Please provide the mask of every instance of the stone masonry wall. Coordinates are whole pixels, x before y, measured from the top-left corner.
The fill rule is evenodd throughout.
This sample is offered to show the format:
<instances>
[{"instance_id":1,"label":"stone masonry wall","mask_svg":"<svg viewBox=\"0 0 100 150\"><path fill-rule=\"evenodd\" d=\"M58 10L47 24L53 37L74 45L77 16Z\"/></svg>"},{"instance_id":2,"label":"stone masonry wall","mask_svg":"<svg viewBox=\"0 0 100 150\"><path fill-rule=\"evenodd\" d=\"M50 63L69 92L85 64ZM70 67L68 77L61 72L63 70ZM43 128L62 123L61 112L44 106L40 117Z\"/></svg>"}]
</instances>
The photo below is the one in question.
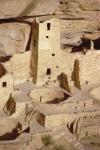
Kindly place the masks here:
<instances>
[{"instance_id":1,"label":"stone masonry wall","mask_svg":"<svg viewBox=\"0 0 100 150\"><path fill-rule=\"evenodd\" d=\"M37 84L42 84L50 81L56 82L57 76L59 73L59 66L60 50L60 27L59 22L56 18L49 20L45 21L47 22L39 23L39 33L37 33L37 35L39 34L37 51L38 51L38 61L37 78Z\"/></svg>"},{"instance_id":2,"label":"stone masonry wall","mask_svg":"<svg viewBox=\"0 0 100 150\"><path fill-rule=\"evenodd\" d=\"M96 83L100 82L100 51L89 51L86 56L87 57L82 57L82 60L80 62L80 80L81 84L83 84L87 82L87 84L90 83L88 84Z\"/></svg>"},{"instance_id":3,"label":"stone masonry wall","mask_svg":"<svg viewBox=\"0 0 100 150\"><path fill-rule=\"evenodd\" d=\"M100 73L99 75L100 69L100 53L99 49L97 52L96 50L92 51L89 50L86 54L78 53L67 53L63 51L60 52L62 52L61 55L62 56L61 61L61 72L65 72L67 75L70 87L71 86L73 86L74 82L73 84L72 77L72 73L74 68L74 64L76 59L79 60L79 80L81 85L84 84L89 84L96 83L100 82Z\"/></svg>"}]
</instances>

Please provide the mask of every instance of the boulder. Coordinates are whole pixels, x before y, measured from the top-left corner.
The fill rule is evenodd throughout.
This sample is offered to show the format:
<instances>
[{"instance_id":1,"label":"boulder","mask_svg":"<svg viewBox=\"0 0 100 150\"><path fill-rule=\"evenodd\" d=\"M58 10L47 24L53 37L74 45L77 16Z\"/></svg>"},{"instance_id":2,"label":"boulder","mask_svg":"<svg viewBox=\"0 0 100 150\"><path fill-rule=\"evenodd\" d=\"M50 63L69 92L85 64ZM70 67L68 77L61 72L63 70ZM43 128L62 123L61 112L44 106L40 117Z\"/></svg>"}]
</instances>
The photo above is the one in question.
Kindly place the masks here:
<instances>
[{"instance_id":1,"label":"boulder","mask_svg":"<svg viewBox=\"0 0 100 150\"><path fill-rule=\"evenodd\" d=\"M28 41L30 33L30 26L26 24L22 23L17 23L17 22L15 23L6 23L0 24L0 56L7 56L15 54L13 53L18 53L23 52L27 49L26 48Z\"/></svg>"}]
</instances>

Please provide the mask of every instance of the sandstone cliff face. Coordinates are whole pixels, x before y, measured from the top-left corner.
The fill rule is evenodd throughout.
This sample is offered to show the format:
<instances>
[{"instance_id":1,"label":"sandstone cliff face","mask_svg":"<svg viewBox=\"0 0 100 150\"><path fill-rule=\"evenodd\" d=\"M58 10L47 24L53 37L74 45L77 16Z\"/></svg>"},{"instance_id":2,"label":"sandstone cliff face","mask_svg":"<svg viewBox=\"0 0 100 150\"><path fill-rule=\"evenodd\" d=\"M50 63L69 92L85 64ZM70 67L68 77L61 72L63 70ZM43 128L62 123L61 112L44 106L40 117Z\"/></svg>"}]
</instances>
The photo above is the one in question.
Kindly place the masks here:
<instances>
[{"instance_id":1,"label":"sandstone cliff face","mask_svg":"<svg viewBox=\"0 0 100 150\"><path fill-rule=\"evenodd\" d=\"M26 24L21 23L17 23L17 22L15 23L6 23L0 24L0 56L4 56L13 55L14 53L25 52L25 51L28 41L30 33L30 26Z\"/></svg>"},{"instance_id":2,"label":"sandstone cliff face","mask_svg":"<svg viewBox=\"0 0 100 150\"><path fill-rule=\"evenodd\" d=\"M59 0L47 0L49 1L45 0L23 0L25 1L21 0L8 0L4 1L0 0L0 19L12 18L24 16L35 15L51 14L55 11L53 10L57 8L59 4Z\"/></svg>"},{"instance_id":3,"label":"sandstone cliff face","mask_svg":"<svg viewBox=\"0 0 100 150\"><path fill-rule=\"evenodd\" d=\"M90 1L86 0L60 0L60 5L63 9L64 7L63 11L99 11L100 9L100 1L98 0L93 1L95 0L88 0Z\"/></svg>"},{"instance_id":4,"label":"sandstone cliff face","mask_svg":"<svg viewBox=\"0 0 100 150\"><path fill-rule=\"evenodd\" d=\"M9 18L14 17L12 18L16 17L20 16L20 15L30 4L31 2L32 4L32 0L23 0L25 1L21 0L8 0L4 1L0 0L0 19Z\"/></svg>"},{"instance_id":5,"label":"sandstone cliff face","mask_svg":"<svg viewBox=\"0 0 100 150\"><path fill-rule=\"evenodd\" d=\"M81 38L84 34L85 35L92 38L94 40L99 38L100 36L100 20L99 22L100 14L100 0L48 0L17 0L8 0L4 1L0 0L0 56L3 56L12 55L15 53L23 52L30 49L31 33L31 26L34 19L34 16L37 16L41 18L43 17L46 19L52 16L49 15L53 15L60 18L61 30L61 45L66 48L66 45L71 45L69 46L78 45L81 43Z\"/></svg>"},{"instance_id":6,"label":"sandstone cliff face","mask_svg":"<svg viewBox=\"0 0 100 150\"><path fill-rule=\"evenodd\" d=\"M98 0L93 1L95 0L88 0L90 1L86 0L65 0L67 8L69 9L67 10L73 11L71 10L78 11L76 10L85 11L95 11L100 10L100 1Z\"/></svg>"},{"instance_id":7,"label":"sandstone cliff face","mask_svg":"<svg viewBox=\"0 0 100 150\"><path fill-rule=\"evenodd\" d=\"M55 11L55 14L59 14L59 16L61 19L61 42L62 48L64 48L65 49L68 45L74 47L72 46L78 45L82 42L81 39L85 34L86 38L88 35L89 39L90 39L94 40L99 38L100 36L100 2L99 0L93 1L95 0L60 0L60 4L59 8Z\"/></svg>"},{"instance_id":8,"label":"sandstone cliff face","mask_svg":"<svg viewBox=\"0 0 100 150\"><path fill-rule=\"evenodd\" d=\"M74 11L99 11L100 9L100 1L98 0L67 0L36 0L18 0L20 1L14 0L8 0L4 1L0 0L0 19L12 18L24 16L41 15L51 14L55 12L56 8L57 10L59 6L61 7L63 12Z\"/></svg>"},{"instance_id":9,"label":"sandstone cliff face","mask_svg":"<svg viewBox=\"0 0 100 150\"><path fill-rule=\"evenodd\" d=\"M100 16L100 2L99 0L93 1L95 0L60 0L60 5L58 9L56 11L57 14L61 14L65 15L62 17L65 18L69 16L71 18L75 18L73 19L78 18L85 18L83 19L87 18L90 19L94 20L92 19L97 20L95 19L99 20Z\"/></svg>"}]
</instances>

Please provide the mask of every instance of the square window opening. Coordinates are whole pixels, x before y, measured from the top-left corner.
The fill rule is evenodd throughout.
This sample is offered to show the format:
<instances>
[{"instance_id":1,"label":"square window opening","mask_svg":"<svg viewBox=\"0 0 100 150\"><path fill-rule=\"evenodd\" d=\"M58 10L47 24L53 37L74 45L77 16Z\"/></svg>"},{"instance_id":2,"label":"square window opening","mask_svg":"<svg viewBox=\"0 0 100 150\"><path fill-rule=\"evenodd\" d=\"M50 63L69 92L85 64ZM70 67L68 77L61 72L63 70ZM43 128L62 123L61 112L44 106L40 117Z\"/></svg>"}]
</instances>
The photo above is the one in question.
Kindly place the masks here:
<instances>
[{"instance_id":1,"label":"square window opening","mask_svg":"<svg viewBox=\"0 0 100 150\"><path fill-rule=\"evenodd\" d=\"M7 87L7 82L3 82L2 85L2 87Z\"/></svg>"},{"instance_id":2,"label":"square window opening","mask_svg":"<svg viewBox=\"0 0 100 150\"><path fill-rule=\"evenodd\" d=\"M49 23L47 23L47 30L50 30L51 24Z\"/></svg>"},{"instance_id":3,"label":"square window opening","mask_svg":"<svg viewBox=\"0 0 100 150\"><path fill-rule=\"evenodd\" d=\"M55 56L54 52L52 55L53 56Z\"/></svg>"},{"instance_id":4,"label":"square window opening","mask_svg":"<svg viewBox=\"0 0 100 150\"><path fill-rule=\"evenodd\" d=\"M49 36L46 36L46 38L49 38Z\"/></svg>"},{"instance_id":5,"label":"square window opening","mask_svg":"<svg viewBox=\"0 0 100 150\"><path fill-rule=\"evenodd\" d=\"M49 68L47 68L47 74L46 72L47 75L51 75L51 69Z\"/></svg>"}]
</instances>

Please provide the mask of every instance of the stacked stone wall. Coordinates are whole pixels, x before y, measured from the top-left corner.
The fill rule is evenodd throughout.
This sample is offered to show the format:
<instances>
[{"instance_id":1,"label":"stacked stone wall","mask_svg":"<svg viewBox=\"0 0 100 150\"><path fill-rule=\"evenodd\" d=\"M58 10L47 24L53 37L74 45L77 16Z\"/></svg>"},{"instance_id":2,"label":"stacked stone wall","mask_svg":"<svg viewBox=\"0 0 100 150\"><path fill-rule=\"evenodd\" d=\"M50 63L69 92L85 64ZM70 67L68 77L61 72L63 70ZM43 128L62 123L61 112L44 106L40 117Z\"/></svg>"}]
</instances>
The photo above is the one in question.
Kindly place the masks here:
<instances>
[{"instance_id":1,"label":"stacked stone wall","mask_svg":"<svg viewBox=\"0 0 100 150\"><path fill-rule=\"evenodd\" d=\"M75 67L74 66L76 58L79 62L79 81L78 81L80 85L87 84L91 84L100 82L100 72L99 74L100 70L100 51L95 50L93 51L89 50L86 54L82 54L81 52L77 53L67 53L66 51L66 53L62 51L62 56L61 61L60 65L61 63L61 72L65 72L67 74L69 85L72 86L76 84L77 82L76 80L75 82L75 77L73 82L72 78L72 75ZM77 72L74 74L78 74Z\"/></svg>"}]
</instances>

